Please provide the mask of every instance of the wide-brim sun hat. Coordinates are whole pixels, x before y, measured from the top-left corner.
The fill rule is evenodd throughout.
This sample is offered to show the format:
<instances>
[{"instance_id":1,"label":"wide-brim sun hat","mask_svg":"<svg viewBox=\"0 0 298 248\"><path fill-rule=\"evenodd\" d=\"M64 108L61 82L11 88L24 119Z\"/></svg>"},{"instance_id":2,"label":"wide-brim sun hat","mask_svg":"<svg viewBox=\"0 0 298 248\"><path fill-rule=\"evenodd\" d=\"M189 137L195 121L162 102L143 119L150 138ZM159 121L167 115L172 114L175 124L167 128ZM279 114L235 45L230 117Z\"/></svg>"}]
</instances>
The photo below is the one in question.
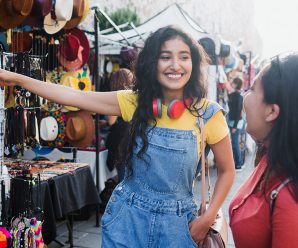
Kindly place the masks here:
<instances>
[{"instance_id":1,"label":"wide-brim sun hat","mask_svg":"<svg viewBox=\"0 0 298 248\"><path fill-rule=\"evenodd\" d=\"M60 31L71 18L73 9L73 0L55 0L55 4L52 9L52 10L49 14L45 16L43 26L44 26L44 30L49 34L54 34Z\"/></svg>"},{"instance_id":2,"label":"wide-brim sun hat","mask_svg":"<svg viewBox=\"0 0 298 248\"><path fill-rule=\"evenodd\" d=\"M74 0L73 9L72 17L71 18L66 24L64 27L64 29L70 29L74 28L80 23L82 18L83 18L84 10L85 10L86 2L85 0Z\"/></svg>"},{"instance_id":3,"label":"wide-brim sun hat","mask_svg":"<svg viewBox=\"0 0 298 248\"><path fill-rule=\"evenodd\" d=\"M72 28L74 29L67 30L67 32L65 33L74 35L79 39L80 43L80 44L83 48L82 55L82 62L84 66L87 62L89 58L90 54L90 45L87 37L84 31L81 30L77 28Z\"/></svg>"},{"instance_id":4,"label":"wide-brim sun hat","mask_svg":"<svg viewBox=\"0 0 298 248\"><path fill-rule=\"evenodd\" d=\"M33 0L25 0L21 1L15 0L0 0L0 26L5 29L8 29L13 28L21 24L31 12L33 5Z\"/></svg>"},{"instance_id":5,"label":"wide-brim sun hat","mask_svg":"<svg viewBox=\"0 0 298 248\"><path fill-rule=\"evenodd\" d=\"M81 45L78 50L77 58L76 59L72 61L68 60L63 56L62 56L60 52L57 53L57 57L59 62L66 70L67 71L76 71L83 67L84 63L83 62L82 54L83 52L83 48Z\"/></svg>"},{"instance_id":6,"label":"wide-brim sun hat","mask_svg":"<svg viewBox=\"0 0 298 248\"><path fill-rule=\"evenodd\" d=\"M72 81L73 76L71 76L67 73L66 73L62 75L60 82L61 85L75 89L75 87L73 83L73 79ZM64 105L62 111L66 112L69 111L78 111L79 109L79 108L72 106L68 106Z\"/></svg>"},{"instance_id":7,"label":"wide-brim sun hat","mask_svg":"<svg viewBox=\"0 0 298 248\"><path fill-rule=\"evenodd\" d=\"M86 111L79 111L77 112L69 112L67 115L66 131L66 135L67 139L72 146L77 147L83 148L88 146L92 143L95 133L95 126L92 114Z\"/></svg>"},{"instance_id":8,"label":"wide-brim sun hat","mask_svg":"<svg viewBox=\"0 0 298 248\"><path fill-rule=\"evenodd\" d=\"M46 116L48 117L43 118L40 123L40 138L45 141L53 141L57 138L58 134L58 124L55 118L51 116Z\"/></svg>"}]
</instances>

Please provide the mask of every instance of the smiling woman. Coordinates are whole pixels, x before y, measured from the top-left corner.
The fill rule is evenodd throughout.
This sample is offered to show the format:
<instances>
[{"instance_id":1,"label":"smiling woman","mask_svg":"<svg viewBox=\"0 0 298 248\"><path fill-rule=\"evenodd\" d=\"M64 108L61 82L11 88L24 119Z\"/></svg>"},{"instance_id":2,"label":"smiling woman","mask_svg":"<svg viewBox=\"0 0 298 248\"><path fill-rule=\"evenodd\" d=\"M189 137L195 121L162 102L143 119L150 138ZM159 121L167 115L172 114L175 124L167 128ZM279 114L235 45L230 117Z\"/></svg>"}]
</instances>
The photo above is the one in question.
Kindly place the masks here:
<instances>
[{"instance_id":1,"label":"smiling woman","mask_svg":"<svg viewBox=\"0 0 298 248\"><path fill-rule=\"evenodd\" d=\"M187 44L183 42L181 38L178 37L173 39L166 41L163 45L160 52L160 56L158 60L157 69L157 78L160 83L162 87L164 101L166 105L167 104L174 99L183 99L183 91L184 87L190 79L192 68L191 52Z\"/></svg>"},{"instance_id":2,"label":"smiling woman","mask_svg":"<svg viewBox=\"0 0 298 248\"><path fill-rule=\"evenodd\" d=\"M149 36L138 56L135 68L135 82L133 90L124 90L115 92L85 92L28 78L24 76L0 70L0 82L6 81L20 85L37 94L61 104L74 106L83 109L103 114L120 116L130 124L130 129L125 138L119 163L126 165L125 179L115 188L101 220L102 228L102 247L109 247L143 247L195 247L203 242L207 232L214 221L218 211L230 189L235 173L228 127L223 114L222 109L219 105L205 98L206 93L203 74L206 58L202 47L187 34L178 28L167 26L158 30ZM208 144L213 152L218 165L218 176L212 200L207 210L198 218L198 207L195 203L192 185L201 169L199 162L201 155L201 145ZM201 140L199 124L201 117L205 119L205 139ZM177 107L181 113L176 115ZM155 99L158 104L154 107Z\"/></svg>"}]
</instances>

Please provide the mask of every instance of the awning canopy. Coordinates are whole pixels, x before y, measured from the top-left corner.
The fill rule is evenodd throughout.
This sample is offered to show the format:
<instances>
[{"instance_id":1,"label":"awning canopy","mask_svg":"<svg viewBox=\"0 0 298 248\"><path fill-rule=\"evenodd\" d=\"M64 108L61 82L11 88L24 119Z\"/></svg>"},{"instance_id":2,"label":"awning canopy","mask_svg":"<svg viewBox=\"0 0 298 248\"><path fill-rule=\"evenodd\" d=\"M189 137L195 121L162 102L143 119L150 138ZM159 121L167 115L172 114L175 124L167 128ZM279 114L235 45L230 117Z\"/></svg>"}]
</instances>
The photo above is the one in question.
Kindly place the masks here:
<instances>
[{"instance_id":1,"label":"awning canopy","mask_svg":"<svg viewBox=\"0 0 298 248\"><path fill-rule=\"evenodd\" d=\"M182 28L186 32L192 35L193 38L198 41L200 38L208 37L214 40L218 50L221 42L220 41L216 42L215 40L215 36L209 34L202 28L177 4L172 4L139 26L123 32L119 33L115 33L107 35L103 35L99 34L99 41L100 45L99 54L119 54L122 46L133 46L142 47L145 39L153 32L162 27L169 25L174 25Z\"/></svg>"}]
</instances>

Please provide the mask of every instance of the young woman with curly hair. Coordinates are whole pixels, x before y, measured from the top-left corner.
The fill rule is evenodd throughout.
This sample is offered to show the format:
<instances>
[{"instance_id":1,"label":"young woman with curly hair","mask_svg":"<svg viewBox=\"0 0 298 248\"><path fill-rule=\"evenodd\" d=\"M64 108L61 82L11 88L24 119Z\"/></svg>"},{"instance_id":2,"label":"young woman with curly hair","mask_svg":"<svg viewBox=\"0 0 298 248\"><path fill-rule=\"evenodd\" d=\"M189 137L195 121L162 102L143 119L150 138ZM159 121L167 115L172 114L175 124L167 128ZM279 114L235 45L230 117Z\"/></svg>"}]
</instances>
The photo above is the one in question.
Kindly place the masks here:
<instances>
[{"instance_id":1,"label":"young woman with curly hair","mask_svg":"<svg viewBox=\"0 0 298 248\"><path fill-rule=\"evenodd\" d=\"M209 228L215 220L217 213L229 191L235 174L229 130L220 106L205 98L206 94L203 72L206 61L205 55L201 46L183 31L171 26L159 29L149 36L138 56L135 67L135 79L133 91L101 92L81 92L65 87L36 80L1 70L0 75L0 81L13 82L43 97L65 105L73 105L83 109L102 114L120 116L131 125L122 158L127 167L125 179L117 186L112 195L101 220L102 232L102 247L197 247L203 240ZM200 150L201 138L198 123L201 114L205 121L205 138L204 142L210 146L217 162L218 170L218 175L212 199L206 212L198 218L197 213L198 207L195 202L193 192L193 183L200 169L198 163L201 155Z\"/></svg>"}]
</instances>

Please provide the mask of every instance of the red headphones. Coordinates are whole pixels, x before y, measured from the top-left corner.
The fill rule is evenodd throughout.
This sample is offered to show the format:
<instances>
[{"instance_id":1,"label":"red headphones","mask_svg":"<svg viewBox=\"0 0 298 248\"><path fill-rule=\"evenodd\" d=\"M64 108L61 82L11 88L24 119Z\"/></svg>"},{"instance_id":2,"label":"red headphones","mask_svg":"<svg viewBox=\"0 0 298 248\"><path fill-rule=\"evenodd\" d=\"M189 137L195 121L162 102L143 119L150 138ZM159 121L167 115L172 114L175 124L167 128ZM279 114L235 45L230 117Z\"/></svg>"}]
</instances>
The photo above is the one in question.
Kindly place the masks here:
<instances>
[{"instance_id":1,"label":"red headphones","mask_svg":"<svg viewBox=\"0 0 298 248\"><path fill-rule=\"evenodd\" d=\"M183 113L185 109L185 103L186 105L186 106L190 106L192 104L193 100L192 98L186 98L184 101L180 100L172 100L168 106L167 109L167 114L169 118L174 119L178 119ZM153 111L154 116L160 118L162 115L162 103L160 98L154 98L152 103Z\"/></svg>"}]
</instances>

